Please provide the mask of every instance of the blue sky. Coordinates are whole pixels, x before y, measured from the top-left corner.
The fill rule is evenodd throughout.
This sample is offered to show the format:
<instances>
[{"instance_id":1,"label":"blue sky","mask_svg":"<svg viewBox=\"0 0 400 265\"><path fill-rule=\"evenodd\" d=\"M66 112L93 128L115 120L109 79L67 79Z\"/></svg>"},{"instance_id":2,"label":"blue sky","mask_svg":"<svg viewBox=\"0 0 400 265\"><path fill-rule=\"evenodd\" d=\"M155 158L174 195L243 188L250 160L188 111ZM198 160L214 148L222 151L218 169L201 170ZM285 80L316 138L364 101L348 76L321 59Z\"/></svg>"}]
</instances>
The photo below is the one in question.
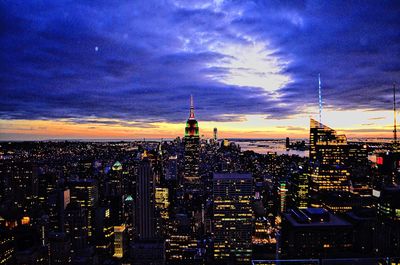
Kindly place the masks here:
<instances>
[{"instance_id":1,"label":"blue sky","mask_svg":"<svg viewBox=\"0 0 400 265\"><path fill-rule=\"evenodd\" d=\"M400 68L400 2L394 1L169 1L50 1L2 1L0 5L1 66L0 79L0 118L3 131L17 123L32 129L30 121L60 121L79 125L108 124L145 129L157 128L160 123L171 124L181 123L187 118L189 97L193 93L198 118L205 122L242 122L256 116L266 120L264 127L268 128L268 121L288 120L287 126L299 115L315 115L318 100L317 81L318 72L322 75L324 104L327 111L357 111L361 115L366 112L377 113L364 119L380 118L380 111L390 110L392 82L398 81ZM19 132L6 131L10 135Z\"/></svg>"}]
</instances>

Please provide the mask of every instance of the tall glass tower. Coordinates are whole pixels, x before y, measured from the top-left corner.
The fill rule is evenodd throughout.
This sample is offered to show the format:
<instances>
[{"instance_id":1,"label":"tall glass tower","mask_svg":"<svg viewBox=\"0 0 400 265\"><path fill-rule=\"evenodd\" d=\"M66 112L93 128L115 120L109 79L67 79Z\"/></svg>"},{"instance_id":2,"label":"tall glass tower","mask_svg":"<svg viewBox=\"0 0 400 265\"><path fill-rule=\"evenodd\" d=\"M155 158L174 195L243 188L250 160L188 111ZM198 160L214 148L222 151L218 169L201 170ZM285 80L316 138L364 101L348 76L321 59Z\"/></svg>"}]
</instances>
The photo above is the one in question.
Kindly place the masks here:
<instances>
[{"instance_id":1,"label":"tall glass tower","mask_svg":"<svg viewBox=\"0 0 400 265\"><path fill-rule=\"evenodd\" d=\"M199 128L197 120L195 118L194 111L193 98L191 95L190 102L190 113L189 118L186 123L185 132L184 143L185 147L184 160L184 181L191 183L199 181L199 153L200 145Z\"/></svg>"},{"instance_id":2,"label":"tall glass tower","mask_svg":"<svg viewBox=\"0 0 400 265\"><path fill-rule=\"evenodd\" d=\"M347 148L347 139L345 135L337 135L336 131L312 119L310 120L310 160L314 167L314 171L312 175L312 189L318 192L323 190L332 191L349 191L349 174L346 166L347 154L346 150Z\"/></svg>"},{"instance_id":3,"label":"tall glass tower","mask_svg":"<svg viewBox=\"0 0 400 265\"><path fill-rule=\"evenodd\" d=\"M214 248L214 257L215 261L231 264L249 264L252 254L252 234L254 213L252 207L251 201L253 194L253 179L251 174L237 173L214 173L213 178L213 212Z\"/></svg>"}]
</instances>

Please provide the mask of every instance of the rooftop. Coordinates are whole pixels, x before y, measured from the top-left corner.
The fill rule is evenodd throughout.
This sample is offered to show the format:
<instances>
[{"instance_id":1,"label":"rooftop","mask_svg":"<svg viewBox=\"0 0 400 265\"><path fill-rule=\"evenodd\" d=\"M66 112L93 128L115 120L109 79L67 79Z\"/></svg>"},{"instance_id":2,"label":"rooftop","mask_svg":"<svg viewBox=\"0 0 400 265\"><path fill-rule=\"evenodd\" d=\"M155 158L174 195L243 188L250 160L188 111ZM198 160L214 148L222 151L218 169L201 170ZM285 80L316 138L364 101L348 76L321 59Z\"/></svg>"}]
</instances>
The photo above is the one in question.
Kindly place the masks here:
<instances>
[{"instance_id":1,"label":"rooftop","mask_svg":"<svg viewBox=\"0 0 400 265\"><path fill-rule=\"evenodd\" d=\"M248 173L214 173L213 175L213 179L252 179L252 175Z\"/></svg>"},{"instance_id":2,"label":"rooftop","mask_svg":"<svg viewBox=\"0 0 400 265\"><path fill-rule=\"evenodd\" d=\"M329 227L336 226L334 227L343 226L351 226L351 224L337 216L330 213L326 210L322 208L309 208L301 210L295 209L297 210L291 210L291 212L283 214L285 217L292 226L297 227Z\"/></svg>"}]
</instances>

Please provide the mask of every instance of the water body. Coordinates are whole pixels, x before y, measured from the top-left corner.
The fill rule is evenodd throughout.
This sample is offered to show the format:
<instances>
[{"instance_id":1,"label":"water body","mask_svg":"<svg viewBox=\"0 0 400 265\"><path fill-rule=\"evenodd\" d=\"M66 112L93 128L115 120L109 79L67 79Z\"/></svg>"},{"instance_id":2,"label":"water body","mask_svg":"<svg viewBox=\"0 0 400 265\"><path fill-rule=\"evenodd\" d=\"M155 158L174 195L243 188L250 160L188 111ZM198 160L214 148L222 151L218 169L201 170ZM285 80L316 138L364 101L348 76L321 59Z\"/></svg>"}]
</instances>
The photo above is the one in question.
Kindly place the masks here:
<instances>
[{"instance_id":1,"label":"water body","mask_svg":"<svg viewBox=\"0 0 400 265\"><path fill-rule=\"evenodd\" d=\"M242 151L253 151L257 153L264 154L271 153L271 152L275 153L275 152L279 155L297 155L301 157L307 157L309 156L309 152L308 150L304 151L296 150L286 150L285 142L286 141L281 139L277 140L271 140L239 140L233 141L240 146Z\"/></svg>"}]
</instances>

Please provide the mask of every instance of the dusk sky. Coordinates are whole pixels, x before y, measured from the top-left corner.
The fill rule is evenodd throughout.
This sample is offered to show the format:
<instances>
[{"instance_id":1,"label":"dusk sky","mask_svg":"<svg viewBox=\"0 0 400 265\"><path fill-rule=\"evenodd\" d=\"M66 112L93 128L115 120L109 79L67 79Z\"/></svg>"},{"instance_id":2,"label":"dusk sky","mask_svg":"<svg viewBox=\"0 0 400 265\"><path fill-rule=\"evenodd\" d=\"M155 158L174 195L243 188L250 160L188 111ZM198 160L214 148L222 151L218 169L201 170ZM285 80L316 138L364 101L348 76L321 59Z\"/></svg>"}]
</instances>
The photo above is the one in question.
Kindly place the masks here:
<instances>
[{"instance_id":1,"label":"dusk sky","mask_svg":"<svg viewBox=\"0 0 400 265\"><path fill-rule=\"evenodd\" d=\"M0 99L0 140L87 138L172 138L183 135L185 122L189 114L189 96L193 95L196 115L200 128L200 134L211 137L213 128L217 126L221 137L248 137L261 138L308 137L309 117L318 117L318 72L322 75L323 123L344 133L349 137L362 136L391 136L393 123L392 100L392 83L400 81L400 1L197 1L192 0L94 1L14 0L0 2L0 40L1 44Z\"/></svg>"}]
</instances>

